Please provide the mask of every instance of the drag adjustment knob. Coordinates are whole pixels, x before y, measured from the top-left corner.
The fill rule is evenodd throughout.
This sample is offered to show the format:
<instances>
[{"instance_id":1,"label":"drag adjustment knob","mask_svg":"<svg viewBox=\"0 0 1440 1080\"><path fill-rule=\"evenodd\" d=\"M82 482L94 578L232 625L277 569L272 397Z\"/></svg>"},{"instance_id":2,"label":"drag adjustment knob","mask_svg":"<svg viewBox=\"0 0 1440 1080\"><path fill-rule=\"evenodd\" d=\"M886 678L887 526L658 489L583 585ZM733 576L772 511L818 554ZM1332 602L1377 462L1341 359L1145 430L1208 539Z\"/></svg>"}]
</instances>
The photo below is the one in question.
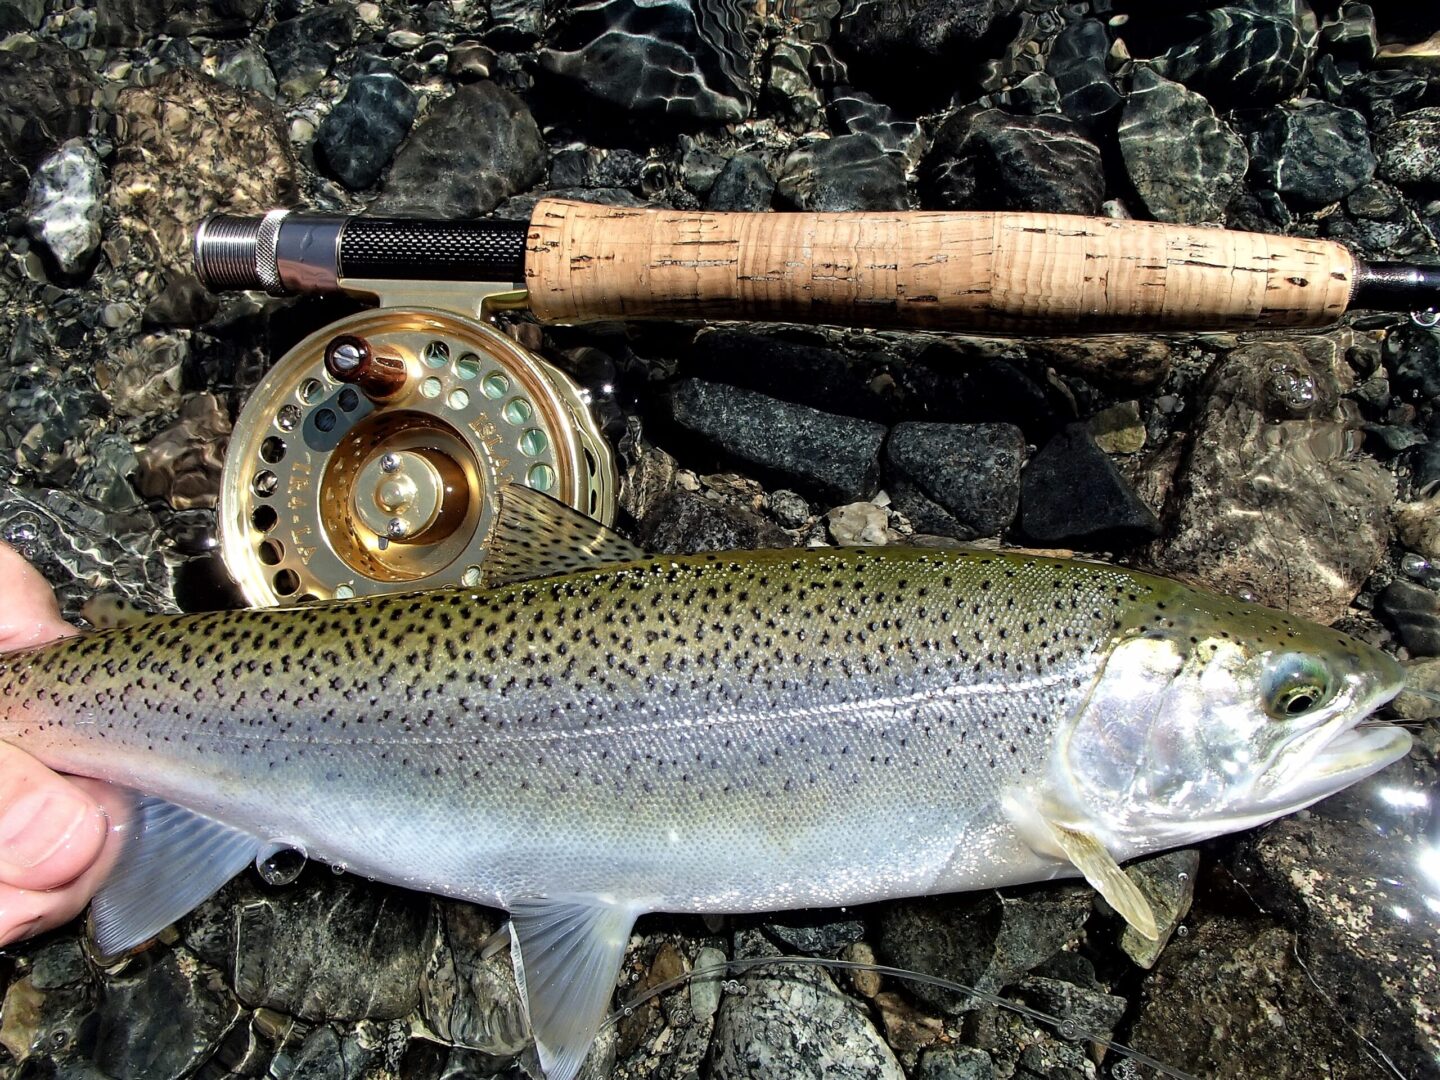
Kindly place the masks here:
<instances>
[{"instance_id":1,"label":"drag adjustment knob","mask_svg":"<svg viewBox=\"0 0 1440 1080\"><path fill-rule=\"evenodd\" d=\"M468 490L462 468L446 455L422 448L386 450L373 456L359 469L352 493L353 506L356 518L377 535L391 542L408 544L431 543L446 538L464 516Z\"/></svg>"}]
</instances>

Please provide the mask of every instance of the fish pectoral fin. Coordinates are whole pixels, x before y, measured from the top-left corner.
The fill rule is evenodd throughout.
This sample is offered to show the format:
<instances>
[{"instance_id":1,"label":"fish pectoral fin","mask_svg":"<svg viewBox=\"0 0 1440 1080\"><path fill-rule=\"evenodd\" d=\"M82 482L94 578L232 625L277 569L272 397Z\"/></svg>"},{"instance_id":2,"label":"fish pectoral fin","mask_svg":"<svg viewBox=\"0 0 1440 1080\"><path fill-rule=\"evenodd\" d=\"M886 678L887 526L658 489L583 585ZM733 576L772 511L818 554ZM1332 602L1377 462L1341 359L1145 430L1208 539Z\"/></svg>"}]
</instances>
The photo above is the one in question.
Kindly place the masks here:
<instances>
[{"instance_id":1,"label":"fish pectoral fin","mask_svg":"<svg viewBox=\"0 0 1440 1080\"><path fill-rule=\"evenodd\" d=\"M647 553L603 524L542 493L512 482L501 487L497 526L482 567L486 586L495 586L642 559Z\"/></svg>"},{"instance_id":2,"label":"fish pectoral fin","mask_svg":"<svg viewBox=\"0 0 1440 1080\"><path fill-rule=\"evenodd\" d=\"M540 1063L548 1080L571 1080L580 1069L608 1009L638 908L587 894L522 900L510 905L511 952L516 978L526 1007Z\"/></svg>"},{"instance_id":3,"label":"fish pectoral fin","mask_svg":"<svg viewBox=\"0 0 1440 1080\"><path fill-rule=\"evenodd\" d=\"M142 944L205 901L254 859L263 845L259 838L159 798L136 795L128 820L122 827L120 854L91 903L90 930L98 952L106 957L120 955Z\"/></svg>"},{"instance_id":4,"label":"fish pectoral fin","mask_svg":"<svg viewBox=\"0 0 1440 1080\"><path fill-rule=\"evenodd\" d=\"M1159 940L1159 931L1153 911L1148 901L1100 841L1091 833L1048 821L1056 844L1081 873L1089 884L1141 935L1152 941Z\"/></svg>"}]
</instances>

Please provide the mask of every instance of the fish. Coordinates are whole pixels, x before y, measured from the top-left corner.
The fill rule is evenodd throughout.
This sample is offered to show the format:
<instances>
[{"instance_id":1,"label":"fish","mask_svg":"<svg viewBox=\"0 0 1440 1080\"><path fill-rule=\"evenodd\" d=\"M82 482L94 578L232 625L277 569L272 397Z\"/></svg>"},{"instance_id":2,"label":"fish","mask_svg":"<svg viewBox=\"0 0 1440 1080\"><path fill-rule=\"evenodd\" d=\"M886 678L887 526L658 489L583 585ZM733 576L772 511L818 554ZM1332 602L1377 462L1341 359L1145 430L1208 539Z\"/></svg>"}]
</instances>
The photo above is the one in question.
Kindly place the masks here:
<instances>
[{"instance_id":1,"label":"fish","mask_svg":"<svg viewBox=\"0 0 1440 1080\"><path fill-rule=\"evenodd\" d=\"M237 873L287 847L380 881L505 909L513 964L543 1070L551 1080L572 1080L608 1009L635 919L647 913L744 913L845 905L1083 876L1141 934L1157 937L1155 915L1119 863L1258 825L1324 798L1404 756L1410 735L1371 714L1404 686L1403 668L1378 648L1292 616L1114 565L985 550L884 547L652 555L542 494L506 487L483 587L380 596L291 607L152 617L0 658L0 736L57 770L107 781L131 793L116 863L90 907L94 943L106 955L133 949L191 910Z\"/></svg>"}]
</instances>

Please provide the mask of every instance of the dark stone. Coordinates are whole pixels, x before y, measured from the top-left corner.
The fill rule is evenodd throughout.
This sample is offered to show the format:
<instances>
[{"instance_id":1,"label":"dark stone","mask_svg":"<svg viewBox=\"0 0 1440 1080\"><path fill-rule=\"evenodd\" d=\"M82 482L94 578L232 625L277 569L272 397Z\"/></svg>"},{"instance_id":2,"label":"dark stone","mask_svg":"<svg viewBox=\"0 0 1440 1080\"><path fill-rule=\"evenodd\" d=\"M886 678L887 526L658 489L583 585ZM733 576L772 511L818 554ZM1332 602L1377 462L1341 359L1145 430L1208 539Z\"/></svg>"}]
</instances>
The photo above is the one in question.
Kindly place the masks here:
<instances>
[{"instance_id":1,"label":"dark stone","mask_svg":"<svg viewBox=\"0 0 1440 1080\"><path fill-rule=\"evenodd\" d=\"M885 447L886 486L895 506L921 532L955 536L961 539L997 536L1012 524L1017 508L1027 443L1021 430L1009 424L960 425L911 422L895 426Z\"/></svg>"},{"instance_id":2,"label":"dark stone","mask_svg":"<svg viewBox=\"0 0 1440 1080\"><path fill-rule=\"evenodd\" d=\"M498 44L519 49L528 48L540 38L546 27L545 0L489 0L490 22L486 32L487 36Z\"/></svg>"},{"instance_id":3,"label":"dark stone","mask_svg":"<svg viewBox=\"0 0 1440 1080\"><path fill-rule=\"evenodd\" d=\"M540 66L575 91L631 113L659 113L676 120L738 122L749 116L752 100L748 74L752 49L742 8L731 4L691 3L684 0L644 3L639 0L599 0L570 8L550 38L551 46L540 53Z\"/></svg>"},{"instance_id":4,"label":"dark stone","mask_svg":"<svg viewBox=\"0 0 1440 1080\"><path fill-rule=\"evenodd\" d=\"M837 957L847 946L863 939L866 932L865 924L857 919L844 917L844 913L825 911L800 911L785 913L767 920L763 925L765 932L788 948L806 955Z\"/></svg>"},{"instance_id":5,"label":"dark stone","mask_svg":"<svg viewBox=\"0 0 1440 1080\"><path fill-rule=\"evenodd\" d=\"M749 511L708 498L699 493L681 490L673 493L655 505L641 523L640 534L645 549L667 554L690 554L705 551L737 550L785 547L794 544L790 537L770 522Z\"/></svg>"},{"instance_id":6,"label":"dark stone","mask_svg":"<svg viewBox=\"0 0 1440 1080\"><path fill-rule=\"evenodd\" d=\"M1411 473L1412 488L1417 495L1433 494L1440 486L1440 439L1434 438L1433 433L1430 441L1414 448L1405 455L1404 460Z\"/></svg>"},{"instance_id":7,"label":"dark stone","mask_svg":"<svg viewBox=\"0 0 1440 1080\"><path fill-rule=\"evenodd\" d=\"M331 70L340 51L349 46L352 40L352 26L345 10L336 6L317 8L297 17L278 22L265 37L265 51L281 91L293 101L314 90Z\"/></svg>"},{"instance_id":8,"label":"dark stone","mask_svg":"<svg viewBox=\"0 0 1440 1080\"><path fill-rule=\"evenodd\" d=\"M914 1074L916 1080L994 1080L995 1072L992 1060L982 1049L966 1046L944 1046L932 1049L924 1053Z\"/></svg>"},{"instance_id":9,"label":"dark stone","mask_svg":"<svg viewBox=\"0 0 1440 1080\"><path fill-rule=\"evenodd\" d=\"M1440 185L1440 107L1430 107L1408 112L1377 132L1375 142L1380 174L1387 179L1400 185Z\"/></svg>"},{"instance_id":10,"label":"dark stone","mask_svg":"<svg viewBox=\"0 0 1440 1080\"><path fill-rule=\"evenodd\" d=\"M1106 191L1100 151L1069 118L1051 115L1021 117L989 109L961 111L943 124L919 166L920 193L925 208L952 209L1017 210L1085 214L1097 214Z\"/></svg>"},{"instance_id":11,"label":"dark stone","mask_svg":"<svg viewBox=\"0 0 1440 1080\"><path fill-rule=\"evenodd\" d=\"M0 4L0 33L7 34L37 29L45 17L45 0L3 0Z\"/></svg>"},{"instance_id":12,"label":"dark stone","mask_svg":"<svg viewBox=\"0 0 1440 1080\"><path fill-rule=\"evenodd\" d=\"M220 973L188 958L184 963L174 951L155 949L124 972L105 979L94 1015L86 1021L80 1039L89 1044L92 1060L103 1064L106 1075L121 1080L141 1080L187 1076L207 1060L240 1013L239 1005L220 984Z\"/></svg>"},{"instance_id":13,"label":"dark stone","mask_svg":"<svg viewBox=\"0 0 1440 1080\"><path fill-rule=\"evenodd\" d=\"M1403 645L1412 655L1428 657L1440 656L1440 594L1421 585L1398 578L1385 588L1376 601L1378 610L1395 629Z\"/></svg>"},{"instance_id":14,"label":"dark stone","mask_svg":"<svg viewBox=\"0 0 1440 1080\"><path fill-rule=\"evenodd\" d=\"M371 207L375 212L474 218L492 211L500 201L535 184L542 177L547 153L538 126L522 100L490 81L465 86L430 110L401 147L380 195Z\"/></svg>"},{"instance_id":15,"label":"dark stone","mask_svg":"<svg viewBox=\"0 0 1440 1080\"><path fill-rule=\"evenodd\" d=\"M1109 1039L1130 1004L1125 998L1057 979L1032 974L1021 980L1015 987L1021 1000L1032 1007L1075 1024L1079 1030L1079 1037L1083 1038L1094 1035Z\"/></svg>"},{"instance_id":16,"label":"dark stone","mask_svg":"<svg viewBox=\"0 0 1440 1080\"><path fill-rule=\"evenodd\" d=\"M1058 92L1060 110L1079 123L1089 125L1117 108L1124 99L1110 75L1108 57L1111 43L1104 24L1097 19L1085 18L1069 22L1054 40L1046 64L1046 72L1053 79Z\"/></svg>"},{"instance_id":17,"label":"dark stone","mask_svg":"<svg viewBox=\"0 0 1440 1080\"><path fill-rule=\"evenodd\" d=\"M1422 405L1440 400L1440 333L1409 325L1398 328L1386 337L1384 355L1387 367L1391 373L1391 380L1400 400Z\"/></svg>"},{"instance_id":18,"label":"dark stone","mask_svg":"<svg viewBox=\"0 0 1440 1080\"><path fill-rule=\"evenodd\" d=\"M734 327L718 326L698 334L686 356L686 373L710 381L740 386L831 412L884 422L890 419L886 400L871 389L872 370L846 351L813 342L823 339L806 331L782 331L774 333L758 333Z\"/></svg>"},{"instance_id":19,"label":"dark stone","mask_svg":"<svg viewBox=\"0 0 1440 1080\"><path fill-rule=\"evenodd\" d=\"M762 160L752 154L737 154L727 162L716 178L706 200L706 208L713 211L736 211L756 212L770 209L776 184Z\"/></svg>"},{"instance_id":20,"label":"dark stone","mask_svg":"<svg viewBox=\"0 0 1440 1080\"><path fill-rule=\"evenodd\" d=\"M1161 60L1164 73L1206 96L1218 106L1251 108L1280 103L1294 95L1302 88L1313 46L1292 12L1279 16L1232 5L1187 16L1188 40L1168 51Z\"/></svg>"},{"instance_id":21,"label":"dark stone","mask_svg":"<svg viewBox=\"0 0 1440 1080\"><path fill-rule=\"evenodd\" d=\"M878 488L880 450L886 428L873 422L832 414L727 385L686 379L672 387L666 401L672 422L725 457L745 464L798 489L835 504L868 499Z\"/></svg>"},{"instance_id":22,"label":"dark stone","mask_svg":"<svg viewBox=\"0 0 1440 1080\"><path fill-rule=\"evenodd\" d=\"M406 83L384 65L375 64L352 78L343 97L320 124L315 141L316 158L321 167L352 190L361 190L375 183L408 133L416 115L418 99Z\"/></svg>"},{"instance_id":23,"label":"dark stone","mask_svg":"<svg viewBox=\"0 0 1440 1080\"><path fill-rule=\"evenodd\" d=\"M1370 121L1373 130L1377 132L1401 116L1410 112L1423 104L1430 84L1417 70L1394 69L1366 71L1348 83L1343 103L1362 112Z\"/></svg>"},{"instance_id":24,"label":"dark stone","mask_svg":"<svg viewBox=\"0 0 1440 1080\"><path fill-rule=\"evenodd\" d=\"M784 162L775 190L782 202L797 210L830 212L872 210L904 210L907 206L904 166L870 134L855 134L824 140L792 152Z\"/></svg>"},{"instance_id":25,"label":"dark stone","mask_svg":"<svg viewBox=\"0 0 1440 1080\"><path fill-rule=\"evenodd\" d=\"M376 1047L364 1047L355 1034L341 1031L336 1025L322 1024L309 1032L289 1058L288 1068L279 1071L284 1080L347 1080L364 1075L367 1068L377 1055Z\"/></svg>"},{"instance_id":26,"label":"dark stone","mask_svg":"<svg viewBox=\"0 0 1440 1080\"><path fill-rule=\"evenodd\" d=\"M861 90L840 86L833 89L826 106L826 115L835 134L862 134L872 136L886 153L908 158L919 138L920 131L918 123L899 119L890 108Z\"/></svg>"},{"instance_id":27,"label":"dark stone","mask_svg":"<svg viewBox=\"0 0 1440 1080\"><path fill-rule=\"evenodd\" d=\"M997 106L1009 113L1028 115L1039 115L1059 112L1060 106L1060 92L1053 79L1048 73L1042 71L1032 73L992 95L986 104Z\"/></svg>"},{"instance_id":28,"label":"dark stone","mask_svg":"<svg viewBox=\"0 0 1440 1080\"><path fill-rule=\"evenodd\" d=\"M1021 478L1021 529L1034 541L1050 544L1072 542L1095 546L1111 544L1125 546L1158 536L1160 526L1153 512L1143 503L1106 454L1096 445L1085 424L1072 424L1048 442L1032 459Z\"/></svg>"},{"instance_id":29,"label":"dark stone","mask_svg":"<svg viewBox=\"0 0 1440 1080\"><path fill-rule=\"evenodd\" d=\"M552 188L641 188L646 160L634 151L623 148L604 149L603 148L569 148L559 151L552 157L549 184Z\"/></svg>"},{"instance_id":30,"label":"dark stone","mask_svg":"<svg viewBox=\"0 0 1440 1080\"><path fill-rule=\"evenodd\" d=\"M328 868L311 866L294 885L264 890L247 880L240 883L232 916L233 951L217 959L234 965L235 994L250 1007L271 1009L308 1020L373 1018L389 1019L407 1015L418 1003L420 978L429 946L427 932L430 899L423 895L332 873Z\"/></svg>"},{"instance_id":31,"label":"dark stone","mask_svg":"<svg viewBox=\"0 0 1440 1080\"><path fill-rule=\"evenodd\" d=\"M1307 101L1281 106L1266 113L1252 139L1251 146L1256 165L1254 172L1258 180L1305 205L1322 206L1346 197L1374 176L1376 165L1365 120L1358 112L1317 101Z\"/></svg>"},{"instance_id":32,"label":"dark stone","mask_svg":"<svg viewBox=\"0 0 1440 1080\"><path fill-rule=\"evenodd\" d=\"M864 0L847 6L836 28L835 41L854 71L864 74L865 81L903 96L934 96L954 85L957 65L975 53L975 46L1010 5L998 0L909 0L900 4L891 0Z\"/></svg>"},{"instance_id":33,"label":"dark stone","mask_svg":"<svg viewBox=\"0 0 1440 1080\"><path fill-rule=\"evenodd\" d=\"M1079 938L1093 908L1093 893L1086 885L1051 885L1012 896L993 891L895 902L881 911L877 949L885 963L955 981L990 994L1010 985ZM933 1007L952 1014L968 1011L981 1003L971 995L914 982L906 989Z\"/></svg>"},{"instance_id":34,"label":"dark stone","mask_svg":"<svg viewBox=\"0 0 1440 1080\"><path fill-rule=\"evenodd\" d=\"M1177 223L1217 221L1242 185L1249 159L1242 138L1220 119L1204 98L1142 65L1136 69L1119 128L1119 143L1129 178L1149 214L1158 220Z\"/></svg>"},{"instance_id":35,"label":"dark stone","mask_svg":"<svg viewBox=\"0 0 1440 1080\"><path fill-rule=\"evenodd\" d=\"M23 197L32 170L65 139L88 134L93 116L94 77L80 54L56 43L43 40L26 41L0 51L0 202L13 207Z\"/></svg>"},{"instance_id":36,"label":"dark stone","mask_svg":"<svg viewBox=\"0 0 1440 1080\"><path fill-rule=\"evenodd\" d=\"M530 1042L529 1024L513 972L513 963L507 951L486 955L486 947L501 924L496 914L472 904L441 900L434 905L436 949L426 966L422 981L420 1010L429 1029L441 1040L483 1052L494 1060L517 1056Z\"/></svg>"}]
</instances>

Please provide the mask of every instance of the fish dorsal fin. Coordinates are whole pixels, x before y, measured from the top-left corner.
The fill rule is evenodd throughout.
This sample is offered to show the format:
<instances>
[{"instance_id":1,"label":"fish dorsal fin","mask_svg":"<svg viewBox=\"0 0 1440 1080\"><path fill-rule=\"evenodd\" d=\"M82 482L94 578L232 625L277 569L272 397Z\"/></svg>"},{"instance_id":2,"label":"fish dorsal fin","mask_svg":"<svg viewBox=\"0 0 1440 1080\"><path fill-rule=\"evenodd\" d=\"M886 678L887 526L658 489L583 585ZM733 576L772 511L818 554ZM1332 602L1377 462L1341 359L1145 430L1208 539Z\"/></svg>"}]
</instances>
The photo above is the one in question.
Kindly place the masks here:
<instances>
[{"instance_id":1,"label":"fish dorsal fin","mask_svg":"<svg viewBox=\"0 0 1440 1080\"><path fill-rule=\"evenodd\" d=\"M1159 931L1153 911L1148 901L1099 840L1090 833L1053 822L1048 823L1057 845L1081 873L1089 884L1140 934L1151 941L1159 940Z\"/></svg>"},{"instance_id":2,"label":"fish dorsal fin","mask_svg":"<svg viewBox=\"0 0 1440 1080\"><path fill-rule=\"evenodd\" d=\"M579 1071L609 1007L637 911L634 907L588 894L523 900L511 905L511 954L518 985L527 1009L539 1059L547 1080L571 1080Z\"/></svg>"},{"instance_id":3,"label":"fish dorsal fin","mask_svg":"<svg viewBox=\"0 0 1440 1080\"><path fill-rule=\"evenodd\" d=\"M497 527L483 567L485 584L496 586L645 558L644 550L597 521L548 496L518 484L508 483L501 488Z\"/></svg>"},{"instance_id":4,"label":"fish dorsal fin","mask_svg":"<svg viewBox=\"0 0 1440 1080\"><path fill-rule=\"evenodd\" d=\"M113 629L144 622L151 617L149 613L117 593L98 593L87 599L81 607L80 615L97 630Z\"/></svg>"},{"instance_id":5,"label":"fish dorsal fin","mask_svg":"<svg viewBox=\"0 0 1440 1080\"><path fill-rule=\"evenodd\" d=\"M262 845L256 837L161 799L137 795L127 822L120 827L123 837L119 856L91 904L90 921L93 940L102 956L118 956L145 942L202 903L255 859Z\"/></svg>"}]
</instances>

